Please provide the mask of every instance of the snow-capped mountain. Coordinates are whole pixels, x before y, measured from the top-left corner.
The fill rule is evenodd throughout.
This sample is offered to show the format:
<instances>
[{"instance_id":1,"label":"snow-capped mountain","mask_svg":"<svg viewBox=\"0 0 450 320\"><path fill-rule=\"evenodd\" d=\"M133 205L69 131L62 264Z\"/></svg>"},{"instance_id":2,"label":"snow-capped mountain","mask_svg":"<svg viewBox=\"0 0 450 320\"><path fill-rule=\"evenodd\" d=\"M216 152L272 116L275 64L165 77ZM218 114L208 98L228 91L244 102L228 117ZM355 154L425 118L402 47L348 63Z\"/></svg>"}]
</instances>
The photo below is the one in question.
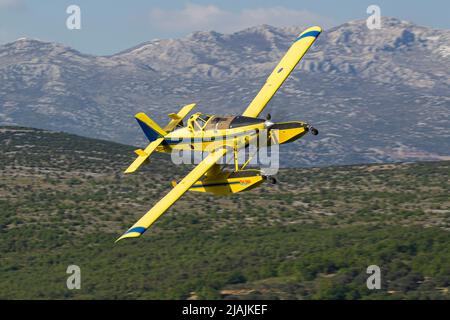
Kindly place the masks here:
<instances>
[{"instance_id":1,"label":"snow-capped mountain","mask_svg":"<svg viewBox=\"0 0 450 320\"><path fill-rule=\"evenodd\" d=\"M132 116L142 110L162 124L168 121L166 114L177 111L184 104L197 102L197 111L221 114L241 113L258 91L271 71L303 27L279 28L263 25L231 34L212 32L196 32L181 39L153 40L111 56L97 56L87 55L59 44L29 39L22 39L0 46L0 124L15 124L70 132L88 136L141 145L146 141ZM325 30L271 102L264 113L270 112L274 121L293 119L308 121L320 130L319 137L308 136L281 150L289 154L284 165L312 165L450 158L450 31L434 29L391 18L384 18L380 30L368 30L364 20L352 21L329 30Z\"/></svg>"}]
</instances>

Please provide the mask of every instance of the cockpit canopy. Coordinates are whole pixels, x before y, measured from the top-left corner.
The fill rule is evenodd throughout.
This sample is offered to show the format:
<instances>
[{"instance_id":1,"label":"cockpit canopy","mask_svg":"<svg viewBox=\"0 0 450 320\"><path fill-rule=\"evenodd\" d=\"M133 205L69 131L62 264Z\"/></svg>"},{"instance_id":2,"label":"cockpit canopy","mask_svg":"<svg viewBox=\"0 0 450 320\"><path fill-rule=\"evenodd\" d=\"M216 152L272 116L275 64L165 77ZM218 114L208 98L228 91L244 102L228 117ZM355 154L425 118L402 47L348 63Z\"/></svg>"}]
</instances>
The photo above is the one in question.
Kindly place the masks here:
<instances>
[{"instance_id":1,"label":"cockpit canopy","mask_svg":"<svg viewBox=\"0 0 450 320\"><path fill-rule=\"evenodd\" d=\"M239 127L252 125L262 123L266 121L263 119L241 116L216 116L208 115L200 113L195 113L189 118L188 123L188 127L195 131L204 130L218 130L231 129Z\"/></svg>"},{"instance_id":2,"label":"cockpit canopy","mask_svg":"<svg viewBox=\"0 0 450 320\"><path fill-rule=\"evenodd\" d=\"M212 117L212 116L200 113L196 113L192 115L191 116L188 121L188 127L193 130L197 131L202 130L204 129L206 125Z\"/></svg>"}]
</instances>

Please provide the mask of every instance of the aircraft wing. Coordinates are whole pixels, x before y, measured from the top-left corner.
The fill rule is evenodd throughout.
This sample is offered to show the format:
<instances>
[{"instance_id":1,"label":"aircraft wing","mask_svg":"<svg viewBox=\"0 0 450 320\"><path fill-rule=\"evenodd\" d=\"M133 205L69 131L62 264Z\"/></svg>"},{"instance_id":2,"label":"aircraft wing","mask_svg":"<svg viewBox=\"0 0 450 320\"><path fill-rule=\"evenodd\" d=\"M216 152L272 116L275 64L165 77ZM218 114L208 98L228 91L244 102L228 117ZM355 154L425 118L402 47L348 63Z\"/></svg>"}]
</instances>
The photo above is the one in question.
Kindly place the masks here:
<instances>
[{"instance_id":1,"label":"aircraft wing","mask_svg":"<svg viewBox=\"0 0 450 320\"><path fill-rule=\"evenodd\" d=\"M165 196L160 200L139 220L127 231L119 238L115 242L125 238L139 237L167 210L197 181L220 159L226 154L227 150L224 146L213 151L205 158L184 178Z\"/></svg>"},{"instance_id":2,"label":"aircraft wing","mask_svg":"<svg viewBox=\"0 0 450 320\"><path fill-rule=\"evenodd\" d=\"M262 88L244 112L242 116L254 117L258 117L258 116L295 67L317 38L322 30L318 25L307 29L299 35L285 55L270 75Z\"/></svg>"}]
</instances>

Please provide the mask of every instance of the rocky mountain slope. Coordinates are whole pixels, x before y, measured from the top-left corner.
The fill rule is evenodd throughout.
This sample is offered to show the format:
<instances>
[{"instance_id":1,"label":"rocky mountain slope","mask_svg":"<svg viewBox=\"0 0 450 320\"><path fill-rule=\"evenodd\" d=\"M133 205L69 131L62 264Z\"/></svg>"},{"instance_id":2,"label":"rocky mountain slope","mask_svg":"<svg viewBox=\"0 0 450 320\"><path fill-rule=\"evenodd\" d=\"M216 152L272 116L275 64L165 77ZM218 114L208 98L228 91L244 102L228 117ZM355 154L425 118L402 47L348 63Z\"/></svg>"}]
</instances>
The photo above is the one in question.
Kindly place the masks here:
<instances>
[{"instance_id":1,"label":"rocky mountain slope","mask_svg":"<svg viewBox=\"0 0 450 320\"><path fill-rule=\"evenodd\" d=\"M222 114L241 113L252 99L294 38L305 27L279 28L263 25L231 34L222 34L215 32L196 32L181 39L153 40L112 56L98 56L86 55L60 44L24 39L0 46L0 124L30 126L74 133L131 144L143 144L146 140L132 117L137 111L144 111L161 123L168 121L166 114L177 111L181 105L197 101L197 111ZM270 112L276 122L291 119L305 120L315 125L321 133L316 137L309 136L281 150L291 155L282 161L282 165L317 165L368 162L446 159L450 156L449 131L450 97L450 31L433 29L386 17L380 30L368 30L364 20L353 21L325 31L271 102L266 112Z\"/></svg>"}]
</instances>

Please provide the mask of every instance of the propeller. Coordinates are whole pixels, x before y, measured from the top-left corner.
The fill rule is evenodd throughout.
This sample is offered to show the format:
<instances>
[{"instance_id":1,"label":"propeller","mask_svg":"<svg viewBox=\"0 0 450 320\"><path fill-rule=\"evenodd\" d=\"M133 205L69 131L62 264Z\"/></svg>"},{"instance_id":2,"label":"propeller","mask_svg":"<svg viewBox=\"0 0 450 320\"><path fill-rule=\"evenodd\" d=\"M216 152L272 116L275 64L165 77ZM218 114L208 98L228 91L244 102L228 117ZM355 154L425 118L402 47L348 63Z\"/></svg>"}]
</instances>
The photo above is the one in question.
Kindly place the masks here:
<instances>
[{"instance_id":1,"label":"propeller","mask_svg":"<svg viewBox=\"0 0 450 320\"><path fill-rule=\"evenodd\" d=\"M308 124L307 126L307 130L313 135L318 135L318 133L319 133L317 129L312 126Z\"/></svg>"},{"instance_id":2,"label":"propeller","mask_svg":"<svg viewBox=\"0 0 450 320\"><path fill-rule=\"evenodd\" d=\"M267 178L270 183L273 184L277 184L278 182L276 178L272 176L268 176Z\"/></svg>"}]
</instances>

